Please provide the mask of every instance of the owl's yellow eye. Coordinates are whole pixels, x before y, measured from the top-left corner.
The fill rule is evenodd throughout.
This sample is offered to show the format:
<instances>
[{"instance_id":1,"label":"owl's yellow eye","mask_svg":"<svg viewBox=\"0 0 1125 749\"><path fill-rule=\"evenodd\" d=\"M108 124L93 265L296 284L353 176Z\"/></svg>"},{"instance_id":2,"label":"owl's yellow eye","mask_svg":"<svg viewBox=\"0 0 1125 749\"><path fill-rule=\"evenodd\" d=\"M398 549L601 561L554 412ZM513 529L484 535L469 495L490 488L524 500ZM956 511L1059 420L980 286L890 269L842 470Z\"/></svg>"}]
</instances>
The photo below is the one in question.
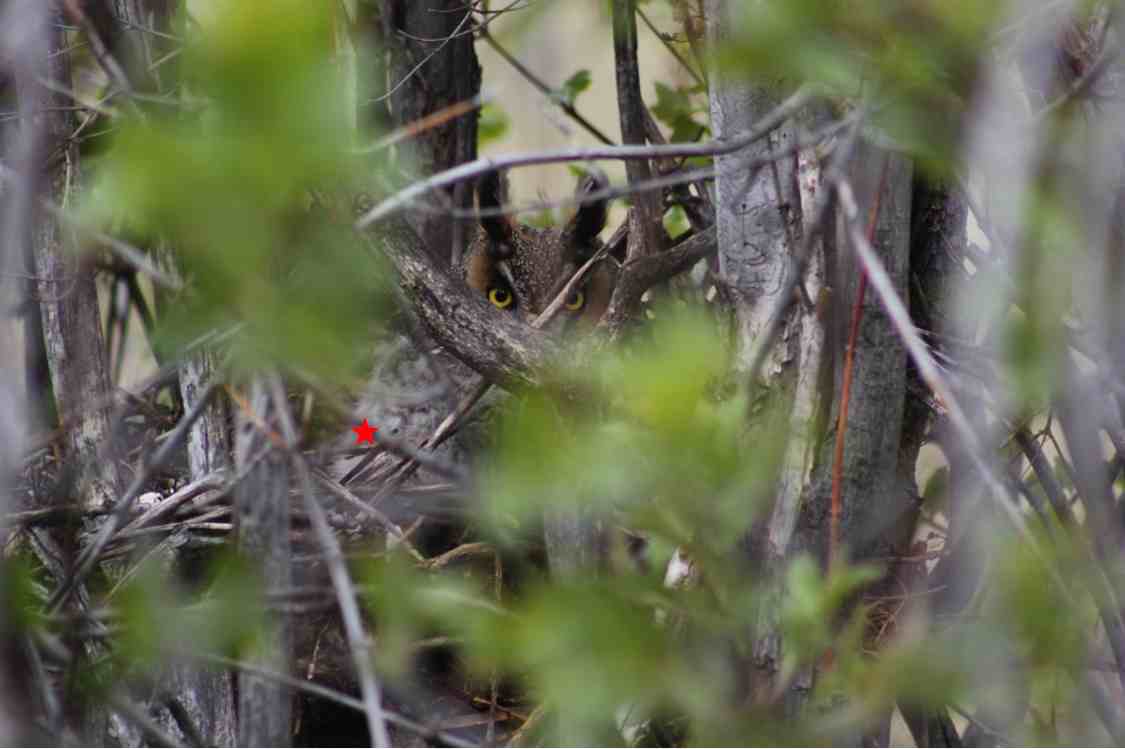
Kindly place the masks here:
<instances>
[{"instance_id":1,"label":"owl's yellow eye","mask_svg":"<svg viewBox=\"0 0 1125 749\"><path fill-rule=\"evenodd\" d=\"M571 311L581 310L585 302L585 296L583 291L578 290L571 293L567 298L565 302L565 307Z\"/></svg>"},{"instance_id":2,"label":"owl's yellow eye","mask_svg":"<svg viewBox=\"0 0 1125 749\"><path fill-rule=\"evenodd\" d=\"M513 296L510 291L502 287L492 287L488 293L488 299L494 306L500 309L506 309L511 306L514 300Z\"/></svg>"}]
</instances>

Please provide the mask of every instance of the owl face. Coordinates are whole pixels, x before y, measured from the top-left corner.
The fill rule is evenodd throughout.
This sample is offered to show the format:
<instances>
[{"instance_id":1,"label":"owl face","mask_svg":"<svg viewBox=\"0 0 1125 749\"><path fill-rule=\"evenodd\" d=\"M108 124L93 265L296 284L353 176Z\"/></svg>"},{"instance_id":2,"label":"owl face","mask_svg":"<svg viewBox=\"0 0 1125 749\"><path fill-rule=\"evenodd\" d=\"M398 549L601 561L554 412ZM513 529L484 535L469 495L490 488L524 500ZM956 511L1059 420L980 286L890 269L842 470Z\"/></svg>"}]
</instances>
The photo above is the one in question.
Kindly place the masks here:
<instances>
[{"instance_id":1,"label":"owl face","mask_svg":"<svg viewBox=\"0 0 1125 749\"><path fill-rule=\"evenodd\" d=\"M606 223L606 205L603 200L582 204L572 218L560 228L539 229L524 225L507 216L482 217L480 228L464 259L463 270L466 282L492 306L530 322L547 307L579 267L602 247L598 234ZM616 273L611 262L598 263L588 274L584 282L571 292L558 316L556 328L594 326L608 307ZM491 172L478 183L479 203L482 209L498 207L504 204L505 181L502 175ZM607 183L603 174L595 173L582 178L576 191L578 198L601 188Z\"/></svg>"}]
</instances>

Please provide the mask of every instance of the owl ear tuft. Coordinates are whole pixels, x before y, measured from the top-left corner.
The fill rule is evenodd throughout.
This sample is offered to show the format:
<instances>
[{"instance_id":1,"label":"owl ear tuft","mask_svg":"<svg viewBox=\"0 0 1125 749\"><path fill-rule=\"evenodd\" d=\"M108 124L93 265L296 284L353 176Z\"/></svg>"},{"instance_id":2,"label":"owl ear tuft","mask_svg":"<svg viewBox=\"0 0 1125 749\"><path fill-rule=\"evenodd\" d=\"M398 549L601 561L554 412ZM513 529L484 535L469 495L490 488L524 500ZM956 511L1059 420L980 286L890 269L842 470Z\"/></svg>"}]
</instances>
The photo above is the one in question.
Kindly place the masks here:
<instances>
[{"instance_id":1,"label":"owl ear tuft","mask_svg":"<svg viewBox=\"0 0 1125 749\"><path fill-rule=\"evenodd\" d=\"M584 200L587 196L603 191L609 187L609 180L605 173L596 167L588 167L585 174L580 179L575 191L575 199L581 202L569 226L575 243L583 245L592 244L606 224L608 215L608 201L605 197L592 200Z\"/></svg>"},{"instance_id":2,"label":"owl ear tuft","mask_svg":"<svg viewBox=\"0 0 1125 749\"><path fill-rule=\"evenodd\" d=\"M507 201L507 179L505 174L496 170L483 174L477 181L478 206L481 211L497 209L505 205ZM514 230L511 217L506 215L485 215L480 217L480 224L492 241L506 245L510 242Z\"/></svg>"}]
</instances>

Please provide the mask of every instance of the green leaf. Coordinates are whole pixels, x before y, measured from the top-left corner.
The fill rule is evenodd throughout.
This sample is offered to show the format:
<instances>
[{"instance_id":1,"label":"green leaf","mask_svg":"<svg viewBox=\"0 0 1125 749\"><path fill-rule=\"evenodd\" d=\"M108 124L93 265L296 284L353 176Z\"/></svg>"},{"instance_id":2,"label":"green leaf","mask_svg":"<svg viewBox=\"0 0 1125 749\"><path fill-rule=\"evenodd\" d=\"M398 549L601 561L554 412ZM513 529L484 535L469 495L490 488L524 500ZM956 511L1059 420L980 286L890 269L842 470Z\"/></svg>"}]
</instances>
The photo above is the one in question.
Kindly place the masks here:
<instances>
[{"instance_id":1,"label":"green leaf","mask_svg":"<svg viewBox=\"0 0 1125 749\"><path fill-rule=\"evenodd\" d=\"M557 92L558 97L568 105L573 106L579 94L588 89L591 83L591 78L590 71L586 69L581 69L575 73L563 83Z\"/></svg>"},{"instance_id":2,"label":"green leaf","mask_svg":"<svg viewBox=\"0 0 1125 749\"><path fill-rule=\"evenodd\" d=\"M482 107L478 123L478 147L482 148L490 143L501 140L508 132L510 120L506 113L498 106L490 102Z\"/></svg>"},{"instance_id":3,"label":"green leaf","mask_svg":"<svg viewBox=\"0 0 1125 749\"><path fill-rule=\"evenodd\" d=\"M703 109L702 102L706 100L701 97L698 104L691 95L692 87L687 86L673 88L657 80L655 87L657 102L651 107L652 115L672 130L670 142L681 142L697 140L701 133L707 130L706 126L696 120L696 114Z\"/></svg>"}]
</instances>

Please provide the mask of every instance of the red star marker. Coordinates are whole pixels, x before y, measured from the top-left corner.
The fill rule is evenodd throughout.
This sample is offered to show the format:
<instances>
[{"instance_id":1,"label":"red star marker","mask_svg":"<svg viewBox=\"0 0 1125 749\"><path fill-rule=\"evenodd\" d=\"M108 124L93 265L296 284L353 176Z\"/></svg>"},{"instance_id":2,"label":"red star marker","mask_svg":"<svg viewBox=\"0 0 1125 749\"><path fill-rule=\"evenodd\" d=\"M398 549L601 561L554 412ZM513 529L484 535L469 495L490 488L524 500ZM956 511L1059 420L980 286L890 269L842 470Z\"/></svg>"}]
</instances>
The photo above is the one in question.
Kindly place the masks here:
<instances>
[{"instance_id":1,"label":"red star marker","mask_svg":"<svg viewBox=\"0 0 1125 749\"><path fill-rule=\"evenodd\" d=\"M362 444L366 442L373 444L375 443L374 434L378 432L378 428L370 426L366 418L361 424L351 430L357 434L357 440L356 444Z\"/></svg>"}]
</instances>

